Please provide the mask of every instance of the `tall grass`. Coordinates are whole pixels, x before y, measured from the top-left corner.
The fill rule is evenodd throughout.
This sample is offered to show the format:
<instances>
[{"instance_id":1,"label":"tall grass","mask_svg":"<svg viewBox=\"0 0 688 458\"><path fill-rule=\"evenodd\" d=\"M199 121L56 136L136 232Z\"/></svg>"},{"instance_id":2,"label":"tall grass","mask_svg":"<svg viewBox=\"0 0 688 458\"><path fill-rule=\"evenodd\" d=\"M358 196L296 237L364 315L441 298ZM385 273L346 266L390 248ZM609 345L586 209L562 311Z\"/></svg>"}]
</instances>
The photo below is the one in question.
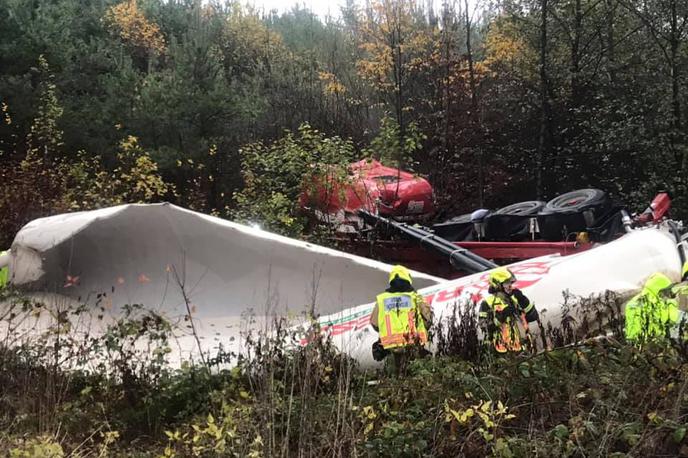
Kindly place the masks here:
<instances>
[{"instance_id":1,"label":"tall grass","mask_svg":"<svg viewBox=\"0 0 688 458\"><path fill-rule=\"evenodd\" d=\"M185 456L344 457L371 456L675 456L688 453L685 435L688 425L688 362L683 341L652 343L640 349L623 342L622 298L612 294L586 298L562 296L563 316L557 317L558 326L541 326L552 350L499 357L480 342L474 304L456 304L453 319L432 330L436 348L435 355L411 361L405 377L391 377L381 368L364 368L340 351L314 327L307 345L293 345L303 336L283 318L273 317L263 329L244 333L245 352L240 355L223 352L206 356L203 363L172 367L168 362L174 327L163 317L138 304L125 307L122 314L106 320L104 308L89 309L79 305L36 303L11 290L2 293L0 359L0 456ZM28 326L41 316L41 327Z\"/></svg>"}]
</instances>

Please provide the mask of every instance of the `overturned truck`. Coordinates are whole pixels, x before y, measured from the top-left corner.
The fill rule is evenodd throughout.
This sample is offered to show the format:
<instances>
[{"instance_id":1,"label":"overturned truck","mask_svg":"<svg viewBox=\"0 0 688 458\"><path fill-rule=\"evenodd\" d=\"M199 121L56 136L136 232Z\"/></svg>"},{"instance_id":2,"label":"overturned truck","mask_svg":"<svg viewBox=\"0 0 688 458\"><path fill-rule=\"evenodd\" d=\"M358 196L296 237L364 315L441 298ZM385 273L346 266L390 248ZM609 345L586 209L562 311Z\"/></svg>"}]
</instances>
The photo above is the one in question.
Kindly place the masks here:
<instances>
[{"instance_id":1,"label":"overturned truck","mask_svg":"<svg viewBox=\"0 0 688 458\"><path fill-rule=\"evenodd\" d=\"M242 333L251 327L266 329L274 314L309 323L316 316L321 328L341 350L365 364L372 364L371 346L377 336L368 323L375 295L384 289L390 265L289 238L167 204L125 205L99 210L52 216L30 222L15 236L9 255L0 260L10 268L10 284L44 303L44 312L75 303L99 316L115 317L126 304L142 304L177 324L177 345L170 360L180 361L221 350L242 351ZM557 325L562 312L563 293L584 297L609 291L628 295L638 290L648 275L660 271L677 281L687 244L659 226L634 229L616 240L573 255L552 254L515 263L510 266L518 278L517 286L525 291L543 313L543 319ZM453 280L413 271L414 285L431 305L440 322L451 319L457 303L476 307L486 292L490 264L484 264L484 271ZM21 324L23 332L39 332L53 313L37 314Z\"/></svg>"}]
</instances>

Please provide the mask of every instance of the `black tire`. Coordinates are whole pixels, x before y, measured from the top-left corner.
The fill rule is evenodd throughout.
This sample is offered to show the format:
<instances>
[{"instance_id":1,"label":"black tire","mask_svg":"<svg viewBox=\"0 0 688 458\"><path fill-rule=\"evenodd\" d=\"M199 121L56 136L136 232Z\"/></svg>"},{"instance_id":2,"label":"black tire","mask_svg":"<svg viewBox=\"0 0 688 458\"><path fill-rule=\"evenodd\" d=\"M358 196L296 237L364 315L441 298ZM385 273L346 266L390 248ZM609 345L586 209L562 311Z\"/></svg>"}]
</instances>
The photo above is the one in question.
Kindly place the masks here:
<instances>
[{"instance_id":1,"label":"black tire","mask_svg":"<svg viewBox=\"0 0 688 458\"><path fill-rule=\"evenodd\" d=\"M510 205L502 208L496 211L487 217L485 221L485 236L488 240L497 241L516 241L527 240L530 236L530 221L538 212L544 208L546 202L538 201L527 201Z\"/></svg>"},{"instance_id":2,"label":"black tire","mask_svg":"<svg viewBox=\"0 0 688 458\"><path fill-rule=\"evenodd\" d=\"M584 231L590 227L594 227L599 218L606 214L612 206L612 202L604 191L597 189L580 189L556 197L548 202L537 217L541 236L545 239L551 241L569 240L573 234Z\"/></svg>"},{"instance_id":3,"label":"black tire","mask_svg":"<svg viewBox=\"0 0 688 458\"><path fill-rule=\"evenodd\" d=\"M494 212L493 211L493 215L507 215L522 216L535 215L539 212L545 207L546 203L542 201L524 201L507 206L499 209Z\"/></svg>"},{"instance_id":4,"label":"black tire","mask_svg":"<svg viewBox=\"0 0 688 458\"><path fill-rule=\"evenodd\" d=\"M609 207L611 203L605 192L598 189L582 189L566 193L556 197L548 202L543 210L545 212L557 213L564 212L570 212L574 213L583 211L590 208L605 207Z\"/></svg>"}]
</instances>

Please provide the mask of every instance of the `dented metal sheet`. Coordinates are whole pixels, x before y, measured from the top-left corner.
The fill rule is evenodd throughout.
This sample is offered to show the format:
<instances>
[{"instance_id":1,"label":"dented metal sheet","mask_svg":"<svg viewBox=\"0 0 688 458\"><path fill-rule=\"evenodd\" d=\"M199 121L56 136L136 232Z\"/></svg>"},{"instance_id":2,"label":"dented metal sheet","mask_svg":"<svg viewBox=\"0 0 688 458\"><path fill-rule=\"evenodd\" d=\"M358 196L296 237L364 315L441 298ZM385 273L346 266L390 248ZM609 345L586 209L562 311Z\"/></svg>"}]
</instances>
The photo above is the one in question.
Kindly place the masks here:
<instances>
[{"instance_id":1,"label":"dented metal sheet","mask_svg":"<svg viewBox=\"0 0 688 458\"><path fill-rule=\"evenodd\" d=\"M520 288L534 302L541 314L542 321L556 326L560 324L566 294L574 298L585 298L611 291L623 297L637 292L650 274L661 271L673 281L679 280L681 263L675 240L666 233L656 229L644 229L631 232L617 240L582 253L568 256L552 255L519 262L509 266L517 278L516 287ZM365 364L373 364L371 346L378 336L369 324L369 316L375 304L371 303L320 318L320 326L332 336L334 343L343 351ZM456 305L479 308L480 302L487 294L489 271L471 275L418 290L432 306L436 322L445 324L454 317ZM539 330L532 322L529 330L537 337ZM577 310L571 310L572 318L580 318Z\"/></svg>"},{"instance_id":2,"label":"dented metal sheet","mask_svg":"<svg viewBox=\"0 0 688 458\"><path fill-rule=\"evenodd\" d=\"M331 314L359 304L371 301L387 282L389 266L379 262L281 236L258 229L166 204L138 205L131 204L91 211L60 215L34 220L20 230L11 246L10 281L24 290L87 304L103 306L114 315L125 304L141 304L160 312L173 321L184 324L189 309L200 336L211 351L218 343L236 341L243 318L250 314L262 317L275 314L295 316L312 308L318 314ZM416 283L421 287L438 284L442 279L415 272ZM195 346L190 336L179 336L182 355L193 351Z\"/></svg>"}]
</instances>

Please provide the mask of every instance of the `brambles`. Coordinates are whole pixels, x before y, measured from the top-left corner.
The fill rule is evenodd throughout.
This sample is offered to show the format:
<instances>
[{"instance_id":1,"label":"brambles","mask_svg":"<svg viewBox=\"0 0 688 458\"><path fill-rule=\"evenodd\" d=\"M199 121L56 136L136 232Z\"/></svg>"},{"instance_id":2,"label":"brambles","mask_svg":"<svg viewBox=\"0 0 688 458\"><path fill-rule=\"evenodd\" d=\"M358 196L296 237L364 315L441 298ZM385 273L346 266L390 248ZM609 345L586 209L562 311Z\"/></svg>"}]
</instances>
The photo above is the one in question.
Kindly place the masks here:
<instances>
[{"instance_id":1,"label":"brambles","mask_svg":"<svg viewBox=\"0 0 688 458\"><path fill-rule=\"evenodd\" d=\"M0 316L8 336L18 336L27 317L50 317L35 338L20 341L4 338L0 350L0 453L11 456L234 456L512 456L675 456L686 452L688 370L682 345L649 345L643 350L627 345L611 333L606 339L589 339L581 329L586 322L590 333L600 329L601 310L613 310L618 299L610 295L568 301L568 329L550 327L550 339L574 339L548 352L517 357L485 357L472 324L470 307L456 310L459 322L447 322L450 336L439 343L440 354L410 362L405 378L387 377L380 371L363 368L341 353L321 334L312 331L309 345L295 345L302 334L279 318L262 331L244 335L247 351L243 356L224 353L207 358L207 365L184 364L173 368L166 360L174 327L162 317L137 304L125 307L119 315L104 313L101 333L80 334L79 323L91 312L79 304L35 302L9 290L2 292L2 302L9 305ZM609 330L623 325L608 318ZM589 312L587 322L578 307ZM462 345L476 345L462 353Z\"/></svg>"}]
</instances>

